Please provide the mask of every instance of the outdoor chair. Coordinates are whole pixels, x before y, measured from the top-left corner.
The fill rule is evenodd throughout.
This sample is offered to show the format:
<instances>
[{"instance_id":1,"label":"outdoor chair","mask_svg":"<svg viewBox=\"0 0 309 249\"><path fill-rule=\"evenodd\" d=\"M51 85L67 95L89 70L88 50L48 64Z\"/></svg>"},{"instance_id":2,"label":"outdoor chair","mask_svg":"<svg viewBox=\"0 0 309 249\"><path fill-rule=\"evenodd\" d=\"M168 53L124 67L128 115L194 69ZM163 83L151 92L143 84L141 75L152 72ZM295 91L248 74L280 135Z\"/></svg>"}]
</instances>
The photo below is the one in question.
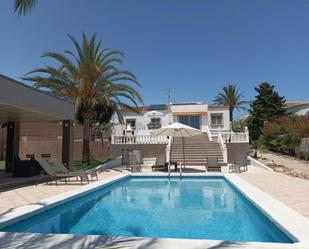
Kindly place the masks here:
<instances>
[{"instance_id":1,"label":"outdoor chair","mask_svg":"<svg viewBox=\"0 0 309 249\"><path fill-rule=\"evenodd\" d=\"M140 165L137 161L137 157L136 154L131 152L130 154L129 152L129 170L132 172L140 172L142 171L141 164Z\"/></svg>"},{"instance_id":2,"label":"outdoor chair","mask_svg":"<svg viewBox=\"0 0 309 249\"><path fill-rule=\"evenodd\" d=\"M165 156L159 156L156 158L156 162L155 165L152 166L152 171L161 170L167 171L167 165Z\"/></svg>"},{"instance_id":3,"label":"outdoor chair","mask_svg":"<svg viewBox=\"0 0 309 249\"><path fill-rule=\"evenodd\" d=\"M50 161L55 164L58 168L60 173L70 174L70 173L74 174L85 173L85 174L90 175L91 179L92 182L94 177L97 181L98 179L98 175L97 171L93 170L89 170L82 172L77 172L69 171L61 161L55 158L56 159L51 159Z\"/></svg>"},{"instance_id":4,"label":"outdoor chair","mask_svg":"<svg viewBox=\"0 0 309 249\"><path fill-rule=\"evenodd\" d=\"M218 157L212 156L208 156L207 159L206 168L204 169L208 172L212 171L216 171L221 172L221 168L222 166L218 161Z\"/></svg>"},{"instance_id":5,"label":"outdoor chair","mask_svg":"<svg viewBox=\"0 0 309 249\"><path fill-rule=\"evenodd\" d=\"M20 160L19 156L14 159L14 166L12 172L14 177L29 177L33 176L38 175L40 174L42 169L41 168L37 161L33 159L27 160Z\"/></svg>"},{"instance_id":6,"label":"outdoor chair","mask_svg":"<svg viewBox=\"0 0 309 249\"><path fill-rule=\"evenodd\" d=\"M231 166L229 167L229 171L236 172L240 172L238 173L242 172L242 167L244 172L245 171L249 170L248 169L247 162L247 154L238 154L237 153L236 158L233 162Z\"/></svg>"},{"instance_id":7,"label":"outdoor chair","mask_svg":"<svg viewBox=\"0 0 309 249\"><path fill-rule=\"evenodd\" d=\"M87 183L89 183L89 179L86 173L81 172L67 173L57 173L46 160L42 159L38 159L37 161L43 169L43 170L41 174L41 178L45 179L46 183L50 182L55 181L56 185L58 185L57 181L60 180L64 179L65 181L65 183L67 183L67 179L74 177L80 178L81 185L82 183L83 185L83 180L87 181Z\"/></svg>"}]
</instances>

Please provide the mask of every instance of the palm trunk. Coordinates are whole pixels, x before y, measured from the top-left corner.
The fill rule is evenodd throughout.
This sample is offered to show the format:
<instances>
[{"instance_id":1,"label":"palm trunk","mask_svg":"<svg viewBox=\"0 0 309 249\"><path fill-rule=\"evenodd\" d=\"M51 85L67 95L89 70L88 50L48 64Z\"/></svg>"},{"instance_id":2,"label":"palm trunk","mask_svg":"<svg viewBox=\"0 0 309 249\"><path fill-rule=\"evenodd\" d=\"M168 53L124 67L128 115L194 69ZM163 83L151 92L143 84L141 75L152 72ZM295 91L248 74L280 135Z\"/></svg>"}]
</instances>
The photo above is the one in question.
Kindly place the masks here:
<instances>
[{"instance_id":1,"label":"palm trunk","mask_svg":"<svg viewBox=\"0 0 309 249\"><path fill-rule=\"evenodd\" d=\"M87 114L86 116L85 114L83 129L83 144L82 161L83 163L87 163L87 165L90 165L90 146L89 142L90 132L90 119Z\"/></svg>"},{"instance_id":2,"label":"palm trunk","mask_svg":"<svg viewBox=\"0 0 309 249\"><path fill-rule=\"evenodd\" d=\"M232 124L233 120L233 108L231 108L229 109L230 115L230 121Z\"/></svg>"}]
</instances>

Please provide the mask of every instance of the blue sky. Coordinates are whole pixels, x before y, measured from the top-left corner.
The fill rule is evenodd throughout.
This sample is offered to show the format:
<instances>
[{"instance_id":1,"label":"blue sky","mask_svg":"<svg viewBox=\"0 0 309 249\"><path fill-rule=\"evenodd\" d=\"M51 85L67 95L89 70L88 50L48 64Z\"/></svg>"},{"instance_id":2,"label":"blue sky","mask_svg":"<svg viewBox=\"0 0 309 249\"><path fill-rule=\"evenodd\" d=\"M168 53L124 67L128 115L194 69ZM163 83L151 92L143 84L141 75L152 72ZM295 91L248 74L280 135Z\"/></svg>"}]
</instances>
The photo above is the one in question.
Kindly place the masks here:
<instances>
[{"instance_id":1,"label":"blue sky","mask_svg":"<svg viewBox=\"0 0 309 249\"><path fill-rule=\"evenodd\" d=\"M209 103L222 87L230 83L237 84L245 93L245 98L249 100L255 97L254 87L262 82L267 81L275 85L278 91L290 101L299 100L309 100L309 1L265 0L250 1L244 0L152 0L38 0L37 8L26 16L20 17L13 13L13 0L0 0L0 73L18 79L33 68L47 65L51 62L40 58L41 53L48 51L61 51L72 46L65 33L68 33L79 39L83 31L89 34L96 31L106 47L122 50L126 55L124 67L135 73L143 87L141 92L146 104L167 102L166 93L170 87L173 101L203 101Z\"/></svg>"}]
</instances>

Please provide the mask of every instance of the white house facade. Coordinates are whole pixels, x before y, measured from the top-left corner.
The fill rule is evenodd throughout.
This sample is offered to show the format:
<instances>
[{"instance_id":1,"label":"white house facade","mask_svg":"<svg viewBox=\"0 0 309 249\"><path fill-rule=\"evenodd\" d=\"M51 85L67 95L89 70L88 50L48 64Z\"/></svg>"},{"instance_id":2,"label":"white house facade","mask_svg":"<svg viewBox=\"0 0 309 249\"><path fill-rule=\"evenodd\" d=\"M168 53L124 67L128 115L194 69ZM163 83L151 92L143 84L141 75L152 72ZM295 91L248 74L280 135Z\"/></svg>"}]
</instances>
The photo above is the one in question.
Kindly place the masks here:
<instances>
[{"instance_id":1,"label":"white house facade","mask_svg":"<svg viewBox=\"0 0 309 249\"><path fill-rule=\"evenodd\" d=\"M218 133L218 131L225 132L230 132L229 110L229 106L210 106L201 102L183 102L181 103L174 103L167 105L150 105L146 107L141 107L139 114L131 111L123 111L124 124L117 124L117 120L113 120L116 124L113 129L112 142L117 143L117 139L123 139L127 137L133 137L138 140L143 139L150 139L151 133L152 130L157 129L175 122L179 122L201 130L201 131L206 133L210 136ZM161 140L165 143L167 138L153 138Z\"/></svg>"}]
</instances>

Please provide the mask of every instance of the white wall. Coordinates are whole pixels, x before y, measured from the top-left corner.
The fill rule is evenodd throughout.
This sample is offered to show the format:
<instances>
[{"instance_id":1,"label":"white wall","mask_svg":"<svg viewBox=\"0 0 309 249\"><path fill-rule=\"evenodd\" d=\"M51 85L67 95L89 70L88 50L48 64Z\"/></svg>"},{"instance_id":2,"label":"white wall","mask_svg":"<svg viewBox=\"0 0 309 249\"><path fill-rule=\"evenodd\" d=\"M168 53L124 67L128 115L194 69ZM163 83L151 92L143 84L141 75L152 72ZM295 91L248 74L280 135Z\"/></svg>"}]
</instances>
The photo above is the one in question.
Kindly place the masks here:
<instances>
[{"instance_id":1,"label":"white wall","mask_svg":"<svg viewBox=\"0 0 309 249\"><path fill-rule=\"evenodd\" d=\"M129 112L123 113L124 120L129 119L135 119L136 121L136 128L135 135L150 135L151 130L148 130L148 129L147 125L151 122L151 118L160 118L161 120L161 126L165 126L171 123L172 123L172 121L171 114L169 110L158 110L160 111L155 111L161 114L159 115L151 115L151 113L147 112L139 113ZM114 135L119 136L123 135L123 129L126 127L123 125L115 125L114 128Z\"/></svg>"},{"instance_id":2,"label":"white wall","mask_svg":"<svg viewBox=\"0 0 309 249\"><path fill-rule=\"evenodd\" d=\"M136 113L132 112L127 112L123 114L124 120L129 119L136 119L136 128L135 135L150 135L151 130L148 130L147 126L150 122L152 117L161 118L161 126L166 126L173 122L177 122L177 116L172 115L172 111L209 111L205 114L201 115L200 123L202 132L206 132L206 127L209 126L214 131L214 127L211 127L210 122L210 117L211 113L222 113L223 119L223 125L221 128L222 131L228 131L230 127L229 116L229 107L218 107L208 106L207 104L200 103L198 104L171 105L171 110L161 110L155 111L161 113L161 115L154 115L156 116L151 115L151 112ZM123 135L123 130L126 126L116 125L114 128L116 137ZM218 127L216 127L215 129L216 131Z\"/></svg>"},{"instance_id":3,"label":"white wall","mask_svg":"<svg viewBox=\"0 0 309 249\"><path fill-rule=\"evenodd\" d=\"M223 117L223 125L221 126L220 127L222 131L228 131L230 128L230 123L229 119L230 119L229 111L229 107L227 107L209 106L208 108L207 123L208 123L211 130L217 130L218 127L212 127L211 124L211 114L214 113L222 113Z\"/></svg>"},{"instance_id":4,"label":"white wall","mask_svg":"<svg viewBox=\"0 0 309 249\"><path fill-rule=\"evenodd\" d=\"M203 114L205 115L201 115L200 126L201 124L201 130L202 132L206 132L207 129L206 129L208 125L209 127L208 123L207 114Z\"/></svg>"},{"instance_id":5,"label":"white wall","mask_svg":"<svg viewBox=\"0 0 309 249\"><path fill-rule=\"evenodd\" d=\"M176 104L171 106L171 111L204 111L208 109L208 105L203 103L200 103L196 104Z\"/></svg>"},{"instance_id":6,"label":"white wall","mask_svg":"<svg viewBox=\"0 0 309 249\"><path fill-rule=\"evenodd\" d=\"M298 106L290 108L287 110L288 112L298 116L303 116L307 114L308 115L307 113L309 113L309 104L305 104L305 105Z\"/></svg>"}]
</instances>

